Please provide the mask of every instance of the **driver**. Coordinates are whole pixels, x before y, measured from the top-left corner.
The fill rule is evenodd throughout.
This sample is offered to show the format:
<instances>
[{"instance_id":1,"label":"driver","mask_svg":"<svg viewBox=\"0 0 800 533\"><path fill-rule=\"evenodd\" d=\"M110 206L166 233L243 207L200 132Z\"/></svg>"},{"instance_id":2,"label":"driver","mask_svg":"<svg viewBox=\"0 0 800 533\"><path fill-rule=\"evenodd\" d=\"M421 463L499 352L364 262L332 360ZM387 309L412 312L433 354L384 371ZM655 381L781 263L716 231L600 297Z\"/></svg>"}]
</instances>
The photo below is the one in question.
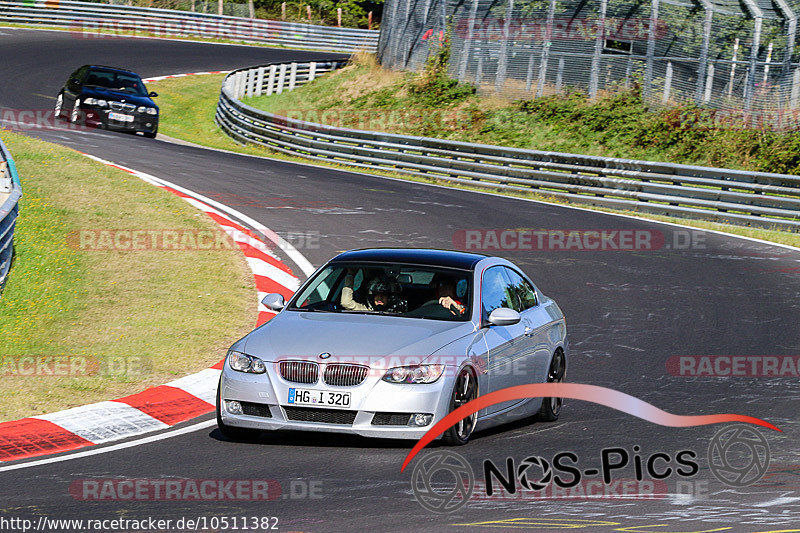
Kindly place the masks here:
<instances>
[{"instance_id":1,"label":"driver","mask_svg":"<svg viewBox=\"0 0 800 533\"><path fill-rule=\"evenodd\" d=\"M466 311L466 307L457 294L457 282L453 277L437 273L432 280L431 284L436 293L436 298L441 306L447 309L455 316L463 316Z\"/></svg>"},{"instance_id":2,"label":"driver","mask_svg":"<svg viewBox=\"0 0 800 533\"><path fill-rule=\"evenodd\" d=\"M358 311L377 311L400 312L405 311L405 302L399 298L403 288L397 281L385 276L378 276L372 279L367 288L367 304L362 304L354 300L353 295L354 276L357 269L348 269L341 295L340 303L344 309Z\"/></svg>"}]
</instances>

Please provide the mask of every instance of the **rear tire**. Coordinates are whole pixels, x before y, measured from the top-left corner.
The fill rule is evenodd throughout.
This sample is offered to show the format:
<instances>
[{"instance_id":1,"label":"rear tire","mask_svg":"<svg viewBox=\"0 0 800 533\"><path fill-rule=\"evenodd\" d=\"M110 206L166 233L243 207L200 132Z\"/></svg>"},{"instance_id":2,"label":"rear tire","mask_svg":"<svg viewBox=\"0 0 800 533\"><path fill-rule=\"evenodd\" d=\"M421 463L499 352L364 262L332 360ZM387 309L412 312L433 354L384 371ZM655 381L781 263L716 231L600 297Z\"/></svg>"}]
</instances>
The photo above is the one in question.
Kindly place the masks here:
<instances>
[{"instance_id":1,"label":"rear tire","mask_svg":"<svg viewBox=\"0 0 800 533\"><path fill-rule=\"evenodd\" d=\"M258 430L229 426L224 423L221 416L221 380L218 386L216 406L216 417L218 428L221 434L228 439L235 442L250 440L254 438L258 434Z\"/></svg>"},{"instance_id":2,"label":"rear tire","mask_svg":"<svg viewBox=\"0 0 800 533\"><path fill-rule=\"evenodd\" d=\"M451 396L449 413L453 411L459 407L475 399L478 391L477 384L477 379L470 367L464 367L460 371L456 379ZM477 413L473 413L450 428L443 434L442 440L445 444L453 446L459 446L464 445L468 442L476 423L477 417Z\"/></svg>"},{"instance_id":3,"label":"rear tire","mask_svg":"<svg viewBox=\"0 0 800 533\"><path fill-rule=\"evenodd\" d=\"M560 383L564 381L566 372L566 358L563 351L559 347L554 354L548 372L547 383ZM538 414L538 419L542 421L546 421L550 422L558 420L563 403L563 398L543 398L542 405Z\"/></svg>"}]
</instances>

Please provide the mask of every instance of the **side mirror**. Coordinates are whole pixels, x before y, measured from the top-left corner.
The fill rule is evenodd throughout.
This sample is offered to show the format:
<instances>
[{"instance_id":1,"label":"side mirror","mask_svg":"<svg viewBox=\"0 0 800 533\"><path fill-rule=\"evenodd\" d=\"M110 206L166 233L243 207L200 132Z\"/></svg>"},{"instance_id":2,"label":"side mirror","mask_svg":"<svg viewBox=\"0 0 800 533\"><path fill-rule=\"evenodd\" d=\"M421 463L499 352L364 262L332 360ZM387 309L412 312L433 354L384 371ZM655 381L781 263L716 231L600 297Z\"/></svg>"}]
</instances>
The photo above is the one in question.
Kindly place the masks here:
<instances>
[{"instance_id":1,"label":"side mirror","mask_svg":"<svg viewBox=\"0 0 800 533\"><path fill-rule=\"evenodd\" d=\"M261 303L270 309L274 311L278 311L282 310L285 306L285 300L282 294L276 293L267 294L262 300Z\"/></svg>"},{"instance_id":2,"label":"side mirror","mask_svg":"<svg viewBox=\"0 0 800 533\"><path fill-rule=\"evenodd\" d=\"M154 91L151 91L148 96L151 97L157 97L158 95L158 93Z\"/></svg>"},{"instance_id":3,"label":"side mirror","mask_svg":"<svg viewBox=\"0 0 800 533\"><path fill-rule=\"evenodd\" d=\"M518 323L521 319L519 312L509 308L497 308L491 312L488 319L489 323L496 326L510 326Z\"/></svg>"}]
</instances>

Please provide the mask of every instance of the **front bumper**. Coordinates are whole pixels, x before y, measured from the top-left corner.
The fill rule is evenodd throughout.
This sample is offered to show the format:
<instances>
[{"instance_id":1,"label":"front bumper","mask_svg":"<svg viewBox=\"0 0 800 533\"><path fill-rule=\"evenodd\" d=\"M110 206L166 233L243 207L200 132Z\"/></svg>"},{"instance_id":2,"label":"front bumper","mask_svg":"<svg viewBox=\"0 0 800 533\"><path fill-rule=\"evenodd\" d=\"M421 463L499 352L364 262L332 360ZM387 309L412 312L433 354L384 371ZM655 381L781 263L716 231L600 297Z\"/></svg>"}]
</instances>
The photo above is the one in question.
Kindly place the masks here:
<instances>
[{"instance_id":1,"label":"front bumper","mask_svg":"<svg viewBox=\"0 0 800 533\"><path fill-rule=\"evenodd\" d=\"M159 121L159 115L151 115L136 112L123 114L131 114L134 118L132 122L114 120L109 117L109 108L101 108L87 107L83 109L85 120L85 124L90 127L103 127L110 130L124 131L145 132L150 133L157 132Z\"/></svg>"},{"instance_id":2,"label":"front bumper","mask_svg":"<svg viewBox=\"0 0 800 533\"><path fill-rule=\"evenodd\" d=\"M454 380L455 368L448 367L443 376L433 384L395 384L382 381L383 370L372 370L362 384L355 386L333 386L320 382L313 384L290 383L279 376L276 363L266 363L267 372L263 374L252 374L237 372L229 368L226 359L220 381L220 415L224 423L229 426L264 430L296 430L354 434L367 437L403 439L419 439L439 420L448 413L450 396ZM351 392L351 404L349 408L298 407L288 403L289 388ZM410 426L406 424L374 425L381 417L386 418L389 414L424 413L434 415L431 423L423 427ZM255 404L268 411L268 416L229 413L226 408L225 400L233 400ZM325 422L298 420L298 415L308 418L327 419ZM335 418L339 422L345 419L345 423L331 423Z\"/></svg>"}]
</instances>

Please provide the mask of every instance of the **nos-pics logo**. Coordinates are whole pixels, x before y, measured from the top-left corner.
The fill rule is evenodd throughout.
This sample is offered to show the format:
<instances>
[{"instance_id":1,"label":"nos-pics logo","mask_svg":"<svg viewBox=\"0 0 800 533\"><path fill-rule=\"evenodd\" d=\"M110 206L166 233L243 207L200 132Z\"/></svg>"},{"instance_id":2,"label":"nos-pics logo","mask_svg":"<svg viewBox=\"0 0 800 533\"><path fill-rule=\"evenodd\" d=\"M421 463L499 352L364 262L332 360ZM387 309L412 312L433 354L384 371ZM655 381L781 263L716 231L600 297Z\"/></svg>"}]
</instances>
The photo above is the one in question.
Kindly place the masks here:
<instances>
[{"instance_id":1,"label":"nos-pics logo","mask_svg":"<svg viewBox=\"0 0 800 533\"><path fill-rule=\"evenodd\" d=\"M475 483L474 471L466 459L461 455L451 451L440 450L427 454L415 466L412 472L412 489L416 500L427 510L438 513L451 513L463 507L472 496ZM710 471L721 482L732 487L744 487L754 484L764 476L770 463L770 449L767 440L756 430L745 424L738 424L723 428L712 437L708 450L708 462ZM519 464L515 471L518 484L524 489L536 491L545 489L553 480L553 473L550 463L542 457L528 457Z\"/></svg>"}]
</instances>

